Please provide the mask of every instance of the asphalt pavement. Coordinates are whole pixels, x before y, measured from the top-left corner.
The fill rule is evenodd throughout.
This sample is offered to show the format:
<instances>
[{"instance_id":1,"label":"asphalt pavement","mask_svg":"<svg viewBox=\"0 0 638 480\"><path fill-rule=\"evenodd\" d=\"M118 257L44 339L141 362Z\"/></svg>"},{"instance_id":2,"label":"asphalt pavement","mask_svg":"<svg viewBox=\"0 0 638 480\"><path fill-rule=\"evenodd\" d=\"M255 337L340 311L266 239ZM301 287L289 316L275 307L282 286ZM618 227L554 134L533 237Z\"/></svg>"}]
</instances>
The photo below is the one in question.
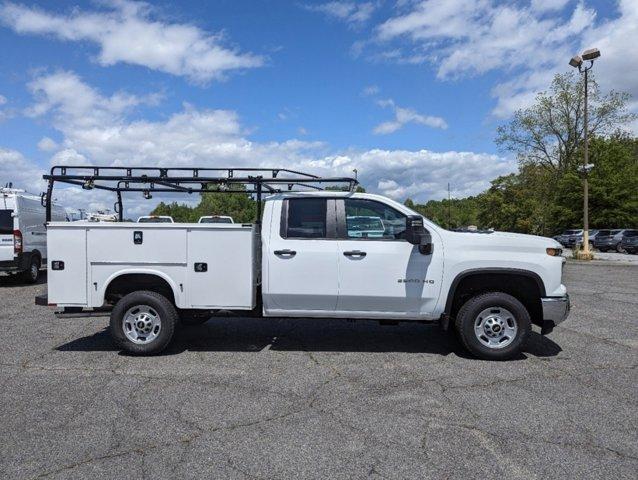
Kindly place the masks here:
<instances>
[{"instance_id":1,"label":"asphalt pavement","mask_svg":"<svg viewBox=\"0 0 638 480\"><path fill-rule=\"evenodd\" d=\"M434 327L414 323L383 327L372 321L213 319L202 326L183 329L166 355L147 358L127 356L113 348L106 329L108 318L56 319L50 310L33 305L34 294L45 292L46 285L26 286L11 278L0 277L0 474L0 478L114 478L348 479L365 478L636 479L638 470L638 265L569 263L564 274L573 302L571 317L546 338L534 332L521 358L507 362L478 361L466 355L455 339Z\"/></svg>"}]
</instances>

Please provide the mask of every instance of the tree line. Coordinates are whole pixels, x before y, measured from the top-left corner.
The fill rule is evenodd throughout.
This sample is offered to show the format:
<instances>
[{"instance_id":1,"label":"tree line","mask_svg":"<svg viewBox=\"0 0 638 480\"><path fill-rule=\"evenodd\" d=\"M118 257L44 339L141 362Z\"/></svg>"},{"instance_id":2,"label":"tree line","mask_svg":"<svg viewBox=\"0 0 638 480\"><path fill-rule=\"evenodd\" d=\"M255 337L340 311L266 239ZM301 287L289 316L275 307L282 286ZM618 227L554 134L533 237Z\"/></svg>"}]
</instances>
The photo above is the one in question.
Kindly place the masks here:
<instances>
[{"instance_id":1,"label":"tree line","mask_svg":"<svg viewBox=\"0 0 638 480\"><path fill-rule=\"evenodd\" d=\"M511 121L497 128L496 144L503 150L516 156L519 164L518 172L495 178L487 190L475 196L458 199L431 200L419 205L409 198L404 201L406 205L442 226L452 228L474 225L483 228L550 236L564 229L582 227L583 209L582 179L579 167L583 164L584 98L581 78L572 74L557 74L548 90L538 94L533 105L516 112ZM622 128L637 118L626 109L631 97L625 93L613 91L603 95L592 75L589 86L589 162L594 165L589 175L589 215L591 228L638 227L638 139ZM152 211L153 215L171 215L176 221L195 222L203 215L231 215L236 222L250 222L255 218L256 206L250 195L241 193L219 193L211 186L211 193L202 194L199 204L193 207L175 202L170 204L161 203Z\"/></svg>"}]
</instances>

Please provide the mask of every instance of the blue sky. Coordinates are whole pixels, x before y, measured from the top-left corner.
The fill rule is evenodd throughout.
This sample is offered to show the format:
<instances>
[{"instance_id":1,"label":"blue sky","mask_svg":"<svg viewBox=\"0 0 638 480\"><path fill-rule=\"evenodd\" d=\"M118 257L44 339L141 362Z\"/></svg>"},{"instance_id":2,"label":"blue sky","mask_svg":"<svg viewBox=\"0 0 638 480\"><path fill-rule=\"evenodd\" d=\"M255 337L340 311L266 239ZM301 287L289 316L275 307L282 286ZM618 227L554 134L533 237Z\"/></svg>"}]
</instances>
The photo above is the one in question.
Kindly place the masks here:
<instances>
[{"instance_id":1,"label":"blue sky","mask_svg":"<svg viewBox=\"0 0 638 480\"><path fill-rule=\"evenodd\" d=\"M409 196L421 201L442 196L449 180L457 197L478 193L496 176L516 169L516 160L498 151L493 141L496 127L548 85L554 72L566 71L570 55L595 44L604 52L598 66L610 86L638 94L638 75L626 75L638 71L638 58L633 47L638 39L638 2L539 0L508 2L485 0L330 2L241 1L146 3L121 1L0 3L0 134L0 183L11 181L31 190L42 188L36 178L53 163L200 165L252 165L285 166L328 174L344 174L357 167L367 188L402 200ZM69 192L64 201L78 204L87 200ZM93 208L107 200L99 196Z\"/></svg>"}]
</instances>

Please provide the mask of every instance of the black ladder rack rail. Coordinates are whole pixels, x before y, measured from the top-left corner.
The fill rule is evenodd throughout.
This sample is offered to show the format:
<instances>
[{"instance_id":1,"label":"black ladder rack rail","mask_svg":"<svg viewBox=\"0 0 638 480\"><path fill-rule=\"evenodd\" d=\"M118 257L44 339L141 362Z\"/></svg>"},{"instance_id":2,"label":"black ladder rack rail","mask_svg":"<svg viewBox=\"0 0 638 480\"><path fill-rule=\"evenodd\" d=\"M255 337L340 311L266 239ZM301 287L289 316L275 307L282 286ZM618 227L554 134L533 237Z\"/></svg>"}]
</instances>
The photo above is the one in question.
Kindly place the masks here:
<instances>
[{"instance_id":1,"label":"black ladder rack rail","mask_svg":"<svg viewBox=\"0 0 638 480\"><path fill-rule=\"evenodd\" d=\"M42 200L46 209L46 221L50 223L53 190L56 182L79 186L87 190L96 189L114 192L117 198L114 208L119 218L119 222L123 220L122 192L163 193L243 193L255 195L257 203L257 214L256 223L260 223L261 213L262 193L278 193L284 191L305 191L299 189L323 190L322 184L343 184L351 193L358 184L357 179L349 177L322 177L298 171L281 168L261 168L239 167L235 168L181 167L127 167L105 166L53 166L48 174L42 176L47 182L47 190ZM249 187L244 190L230 189L226 187L239 184ZM208 185L217 185L221 187L217 190L211 190Z\"/></svg>"}]
</instances>

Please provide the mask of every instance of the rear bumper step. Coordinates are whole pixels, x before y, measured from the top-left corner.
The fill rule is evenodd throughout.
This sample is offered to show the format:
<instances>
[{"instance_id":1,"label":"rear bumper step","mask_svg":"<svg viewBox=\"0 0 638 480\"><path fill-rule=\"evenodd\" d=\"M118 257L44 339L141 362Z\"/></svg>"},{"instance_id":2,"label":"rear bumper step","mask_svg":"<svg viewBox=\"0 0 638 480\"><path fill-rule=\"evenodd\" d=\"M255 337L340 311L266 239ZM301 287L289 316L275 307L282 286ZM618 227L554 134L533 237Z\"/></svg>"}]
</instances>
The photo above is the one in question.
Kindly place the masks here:
<instances>
[{"instance_id":1,"label":"rear bumper step","mask_svg":"<svg viewBox=\"0 0 638 480\"><path fill-rule=\"evenodd\" d=\"M45 295L39 295L35 296L35 305L44 306L56 306L54 305L49 305L48 300L48 295L44 294Z\"/></svg>"}]
</instances>

